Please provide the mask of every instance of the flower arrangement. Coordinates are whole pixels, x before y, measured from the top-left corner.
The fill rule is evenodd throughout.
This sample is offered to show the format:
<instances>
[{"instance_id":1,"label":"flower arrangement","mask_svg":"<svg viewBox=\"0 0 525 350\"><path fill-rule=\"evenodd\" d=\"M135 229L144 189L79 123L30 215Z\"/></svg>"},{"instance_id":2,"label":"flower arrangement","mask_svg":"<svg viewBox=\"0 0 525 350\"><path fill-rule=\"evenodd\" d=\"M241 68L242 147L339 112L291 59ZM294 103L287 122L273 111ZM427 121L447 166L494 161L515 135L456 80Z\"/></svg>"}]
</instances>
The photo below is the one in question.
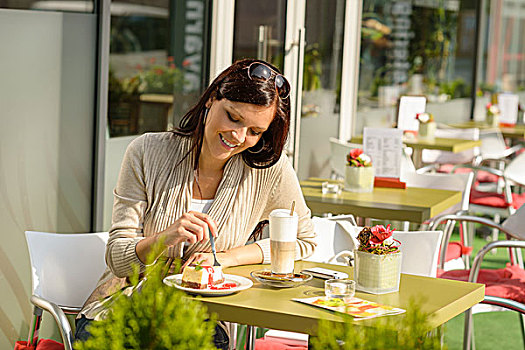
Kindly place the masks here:
<instances>
[{"instance_id":1,"label":"flower arrangement","mask_svg":"<svg viewBox=\"0 0 525 350\"><path fill-rule=\"evenodd\" d=\"M488 116L500 115L500 110L498 106L494 104L490 103L489 102L486 106L486 112Z\"/></svg>"},{"instance_id":2,"label":"flower arrangement","mask_svg":"<svg viewBox=\"0 0 525 350\"><path fill-rule=\"evenodd\" d=\"M434 119L433 114L425 112L421 113L417 113L416 115L416 118L420 123L425 124L432 122L434 122Z\"/></svg>"},{"instance_id":3,"label":"flower arrangement","mask_svg":"<svg viewBox=\"0 0 525 350\"><path fill-rule=\"evenodd\" d=\"M358 235L359 246L355 253L355 259L356 265L354 271L354 275L357 285L357 289L363 291L375 294L381 294L393 292L399 290L399 285L401 269L402 253L399 248L400 242L392 238L393 229L388 224L386 228L382 225L377 225L373 227L364 227Z\"/></svg>"},{"instance_id":4,"label":"flower arrangement","mask_svg":"<svg viewBox=\"0 0 525 350\"><path fill-rule=\"evenodd\" d=\"M373 254L382 255L396 253L399 251L400 242L394 239L389 240L396 229L391 229L391 225L389 223L386 228L382 225L378 225L371 227L365 226L358 235L357 238L360 244L358 250Z\"/></svg>"},{"instance_id":5,"label":"flower arrangement","mask_svg":"<svg viewBox=\"0 0 525 350\"><path fill-rule=\"evenodd\" d=\"M347 156L347 165L348 165L352 167L371 167L372 165L371 159L368 155L364 154L362 149L358 148L356 148L351 150Z\"/></svg>"}]
</instances>

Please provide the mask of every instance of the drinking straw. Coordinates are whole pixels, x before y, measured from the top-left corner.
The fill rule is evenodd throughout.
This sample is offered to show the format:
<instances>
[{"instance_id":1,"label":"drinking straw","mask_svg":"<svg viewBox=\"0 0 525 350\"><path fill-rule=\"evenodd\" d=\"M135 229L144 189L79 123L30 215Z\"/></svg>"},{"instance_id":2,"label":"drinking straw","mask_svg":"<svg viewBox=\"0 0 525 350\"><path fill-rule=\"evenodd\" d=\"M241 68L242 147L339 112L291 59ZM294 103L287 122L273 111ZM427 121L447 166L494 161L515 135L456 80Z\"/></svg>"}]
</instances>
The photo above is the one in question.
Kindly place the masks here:
<instances>
[{"instance_id":1,"label":"drinking straw","mask_svg":"<svg viewBox=\"0 0 525 350\"><path fill-rule=\"evenodd\" d=\"M295 200L294 202L293 200L290 213L290 216L293 216L295 204Z\"/></svg>"}]
</instances>

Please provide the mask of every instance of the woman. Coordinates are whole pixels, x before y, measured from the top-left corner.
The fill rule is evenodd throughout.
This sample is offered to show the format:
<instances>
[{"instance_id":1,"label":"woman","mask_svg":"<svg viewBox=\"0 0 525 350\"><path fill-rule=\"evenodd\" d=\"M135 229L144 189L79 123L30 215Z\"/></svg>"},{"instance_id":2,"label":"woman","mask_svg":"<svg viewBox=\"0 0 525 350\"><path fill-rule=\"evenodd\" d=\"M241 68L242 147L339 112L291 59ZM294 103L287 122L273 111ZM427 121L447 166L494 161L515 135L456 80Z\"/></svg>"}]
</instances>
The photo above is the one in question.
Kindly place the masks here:
<instances>
[{"instance_id":1,"label":"woman","mask_svg":"<svg viewBox=\"0 0 525 350\"><path fill-rule=\"evenodd\" d=\"M178 129L171 132L145 134L134 140L127 149L114 193L113 222L106 252L106 259L109 269L101 279L97 288L82 310L77 336L83 339L84 324L103 315L104 306L96 300L109 295L122 286L124 278L131 275L133 265L137 264L144 270L147 253L158 240L162 238L170 256L182 258L185 266L195 260L213 263L208 233L216 237L217 257L222 267L270 262L270 241L265 239L246 245L258 224L266 220L273 209L291 207L292 200L296 202L295 210L299 217L296 252L296 260L311 255L315 245L313 227L310 218L310 211L305 204L296 175L287 158L282 152L288 135L290 119L289 84L276 68L262 61L248 59L236 62L219 75L206 90L196 105L183 118Z\"/></svg>"}]
</instances>

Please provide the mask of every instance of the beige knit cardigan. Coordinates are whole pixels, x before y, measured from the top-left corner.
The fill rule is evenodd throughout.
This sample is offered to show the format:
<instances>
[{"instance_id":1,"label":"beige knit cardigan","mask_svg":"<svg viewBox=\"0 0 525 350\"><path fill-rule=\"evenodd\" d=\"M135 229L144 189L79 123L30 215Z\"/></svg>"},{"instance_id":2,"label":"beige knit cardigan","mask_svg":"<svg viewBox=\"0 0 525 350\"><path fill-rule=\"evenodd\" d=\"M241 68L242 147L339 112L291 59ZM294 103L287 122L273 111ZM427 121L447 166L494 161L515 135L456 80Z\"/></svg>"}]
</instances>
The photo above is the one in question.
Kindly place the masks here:
<instances>
[{"instance_id":1,"label":"beige knit cardigan","mask_svg":"<svg viewBox=\"0 0 525 350\"><path fill-rule=\"evenodd\" d=\"M129 145L125 154L114 194L112 225L106 251L106 262L109 268L98 283L96 291L88 300L82 312L89 318L94 318L100 308L93 302L110 294L123 283L115 283L115 276L121 279L130 275L134 264L145 267L136 255L135 247L139 240L164 230L189 209L192 197L193 179L193 159L191 155L183 159L190 149L191 138L178 136L170 132L143 134ZM291 207L292 200L296 202L295 210L299 217L296 251L296 259L308 257L313 253L315 235L311 218L311 213L304 200L296 174L286 156L282 156L276 164L266 169L254 169L245 164L240 155L236 155L226 163L223 176L208 214L217 221L218 235L216 242L217 252L245 245L253 230L260 221L268 219L270 212L274 209ZM195 252L211 252L209 241L203 241L189 246L185 251L183 260ZM268 238L256 242L263 252L264 263L270 263L270 243ZM171 252L181 252L180 246Z\"/></svg>"}]
</instances>

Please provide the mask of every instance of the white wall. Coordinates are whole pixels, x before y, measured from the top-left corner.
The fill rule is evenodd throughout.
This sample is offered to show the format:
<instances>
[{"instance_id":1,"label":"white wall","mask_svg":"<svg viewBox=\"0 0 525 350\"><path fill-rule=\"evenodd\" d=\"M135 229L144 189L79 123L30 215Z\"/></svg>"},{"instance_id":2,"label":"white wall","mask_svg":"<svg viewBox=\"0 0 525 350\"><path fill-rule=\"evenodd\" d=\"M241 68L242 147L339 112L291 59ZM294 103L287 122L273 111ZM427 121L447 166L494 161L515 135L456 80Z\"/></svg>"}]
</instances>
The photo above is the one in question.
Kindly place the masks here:
<instances>
[{"instance_id":1,"label":"white wall","mask_svg":"<svg viewBox=\"0 0 525 350\"><path fill-rule=\"evenodd\" d=\"M26 339L32 310L29 301L31 291L30 266L24 234L25 229L58 232L81 232L89 230L91 211L92 167L96 23L94 14L84 14L7 10L0 10L0 227L1 243L0 251L0 349L13 349L15 340ZM55 336L51 322L46 321L42 333L43 337Z\"/></svg>"}]
</instances>

